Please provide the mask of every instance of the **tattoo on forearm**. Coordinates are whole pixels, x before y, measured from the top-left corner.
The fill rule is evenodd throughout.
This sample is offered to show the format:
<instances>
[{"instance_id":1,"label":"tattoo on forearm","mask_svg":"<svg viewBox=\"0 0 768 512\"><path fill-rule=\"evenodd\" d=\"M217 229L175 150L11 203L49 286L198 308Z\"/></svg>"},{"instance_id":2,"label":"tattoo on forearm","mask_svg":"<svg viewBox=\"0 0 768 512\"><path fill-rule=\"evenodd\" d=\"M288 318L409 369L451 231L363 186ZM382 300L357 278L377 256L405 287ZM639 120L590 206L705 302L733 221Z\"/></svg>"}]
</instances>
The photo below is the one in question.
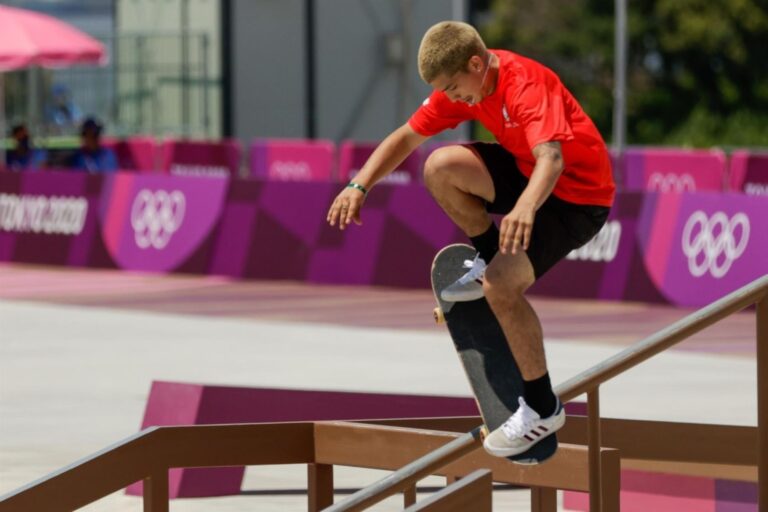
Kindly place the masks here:
<instances>
[{"instance_id":1,"label":"tattoo on forearm","mask_svg":"<svg viewBox=\"0 0 768 512\"><path fill-rule=\"evenodd\" d=\"M562 152L560 142L556 141L550 141L538 144L534 147L532 152L534 157L538 159L545 156L555 161L562 162Z\"/></svg>"}]
</instances>

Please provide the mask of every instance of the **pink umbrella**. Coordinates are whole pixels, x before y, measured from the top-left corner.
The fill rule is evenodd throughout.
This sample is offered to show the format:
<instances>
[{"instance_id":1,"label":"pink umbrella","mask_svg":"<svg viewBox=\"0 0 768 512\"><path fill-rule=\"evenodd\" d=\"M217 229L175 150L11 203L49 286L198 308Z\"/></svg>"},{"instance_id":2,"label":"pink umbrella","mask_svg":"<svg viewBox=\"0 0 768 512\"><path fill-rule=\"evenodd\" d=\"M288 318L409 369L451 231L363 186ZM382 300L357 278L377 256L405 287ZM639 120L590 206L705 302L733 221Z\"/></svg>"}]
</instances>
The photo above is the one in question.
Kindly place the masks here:
<instances>
[{"instance_id":1,"label":"pink umbrella","mask_svg":"<svg viewBox=\"0 0 768 512\"><path fill-rule=\"evenodd\" d=\"M20 69L33 66L50 67L65 67L77 64L93 63L104 64L106 59L103 45L92 37L57 19L37 12L0 5L0 137L4 136L5 112L2 72ZM4 161L3 145L0 144L0 166Z\"/></svg>"}]
</instances>

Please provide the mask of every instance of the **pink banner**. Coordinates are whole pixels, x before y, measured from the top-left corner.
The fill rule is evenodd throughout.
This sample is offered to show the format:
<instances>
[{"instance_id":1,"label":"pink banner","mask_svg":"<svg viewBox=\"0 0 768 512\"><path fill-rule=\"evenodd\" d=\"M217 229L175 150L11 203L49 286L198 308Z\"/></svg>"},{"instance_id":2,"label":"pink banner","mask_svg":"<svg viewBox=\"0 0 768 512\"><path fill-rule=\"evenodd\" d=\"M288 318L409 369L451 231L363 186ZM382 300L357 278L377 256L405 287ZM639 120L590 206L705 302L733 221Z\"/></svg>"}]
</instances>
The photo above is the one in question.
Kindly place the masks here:
<instances>
[{"instance_id":1,"label":"pink banner","mask_svg":"<svg viewBox=\"0 0 768 512\"><path fill-rule=\"evenodd\" d=\"M200 176L238 176L242 154L240 143L236 140L226 140L214 142L202 141L174 140L167 140L161 145L160 154L160 167L162 171L175 175Z\"/></svg>"},{"instance_id":2,"label":"pink banner","mask_svg":"<svg viewBox=\"0 0 768 512\"><path fill-rule=\"evenodd\" d=\"M348 140L342 143L339 152L339 181L346 181L350 179L357 173L377 147L377 143L352 141ZM390 174L381 181L385 183L402 184L417 183L421 181L421 171L423 163L423 149L419 148L412 153Z\"/></svg>"},{"instance_id":3,"label":"pink banner","mask_svg":"<svg viewBox=\"0 0 768 512\"><path fill-rule=\"evenodd\" d=\"M153 137L142 137L138 136L120 140L108 138L104 138L104 146L112 149L116 156L118 161L118 168L124 170L134 170L146 173L150 173L155 172L158 167L158 147Z\"/></svg>"},{"instance_id":4,"label":"pink banner","mask_svg":"<svg viewBox=\"0 0 768 512\"><path fill-rule=\"evenodd\" d=\"M655 192L671 192L675 193L705 191L723 191L726 178L726 156L721 150L690 150L676 149L634 148L626 151L624 157L624 190L630 191L645 190Z\"/></svg>"},{"instance_id":5,"label":"pink banner","mask_svg":"<svg viewBox=\"0 0 768 512\"><path fill-rule=\"evenodd\" d=\"M250 175L256 177L279 181L329 181L333 175L335 161L335 145L329 140L260 139L253 142L250 148Z\"/></svg>"},{"instance_id":6,"label":"pink banner","mask_svg":"<svg viewBox=\"0 0 768 512\"><path fill-rule=\"evenodd\" d=\"M768 153L753 153L746 150L736 150L731 156L730 179L731 190L744 192L750 195L768 195Z\"/></svg>"}]
</instances>

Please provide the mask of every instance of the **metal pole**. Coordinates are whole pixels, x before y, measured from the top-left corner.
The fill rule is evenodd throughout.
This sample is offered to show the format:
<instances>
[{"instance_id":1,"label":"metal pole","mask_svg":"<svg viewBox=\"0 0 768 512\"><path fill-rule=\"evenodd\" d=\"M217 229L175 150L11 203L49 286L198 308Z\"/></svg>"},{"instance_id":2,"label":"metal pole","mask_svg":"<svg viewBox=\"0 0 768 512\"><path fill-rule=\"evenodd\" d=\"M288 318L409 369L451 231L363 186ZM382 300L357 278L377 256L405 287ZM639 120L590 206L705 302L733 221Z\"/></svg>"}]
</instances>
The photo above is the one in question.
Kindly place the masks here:
<instances>
[{"instance_id":1,"label":"metal pole","mask_svg":"<svg viewBox=\"0 0 768 512\"><path fill-rule=\"evenodd\" d=\"M768 512L768 296L764 296L757 304L756 312L757 374L758 442L758 512Z\"/></svg>"},{"instance_id":2,"label":"metal pole","mask_svg":"<svg viewBox=\"0 0 768 512\"><path fill-rule=\"evenodd\" d=\"M181 102L181 112L182 134L187 138L190 133L190 123L189 108L190 104L189 91L189 0L182 0L180 5L181 11L181 39L181 92L180 96Z\"/></svg>"},{"instance_id":3,"label":"metal pole","mask_svg":"<svg viewBox=\"0 0 768 512\"><path fill-rule=\"evenodd\" d=\"M615 55L614 62L614 102L612 135L613 145L620 167L622 161L621 157L626 143L626 82L628 43L627 30L627 0L615 0L615 38L614 51ZM615 178L621 179L621 168L614 171Z\"/></svg>"},{"instance_id":4,"label":"metal pole","mask_svg":"<svg viewBox=\"0 0 768 512\"><path fill-rule=\"evenodd\" d=\"M208 65L209 45L208 34L202 34L202 76L203 116L203 120L205 137L208 138L211 136L210 129L209 96L208 91L209 78L208 73L209 72Z\"/></svg>"},{"instance_id":5,"label":"metal pole","mask_svg":"<svg viewBox=\"0 0 768 512\"><path fill-rule=\"evenodd\" d=\"M316 101L315 97L316 81L315 42L316 37L315 32L315 5L314 0L305 0L305 69L306 77L305 81L306 87L305 91L306 111L306 125L305 129L307 138L313 139L317 136L316 115Z\"/></svg>"}]
</instances>

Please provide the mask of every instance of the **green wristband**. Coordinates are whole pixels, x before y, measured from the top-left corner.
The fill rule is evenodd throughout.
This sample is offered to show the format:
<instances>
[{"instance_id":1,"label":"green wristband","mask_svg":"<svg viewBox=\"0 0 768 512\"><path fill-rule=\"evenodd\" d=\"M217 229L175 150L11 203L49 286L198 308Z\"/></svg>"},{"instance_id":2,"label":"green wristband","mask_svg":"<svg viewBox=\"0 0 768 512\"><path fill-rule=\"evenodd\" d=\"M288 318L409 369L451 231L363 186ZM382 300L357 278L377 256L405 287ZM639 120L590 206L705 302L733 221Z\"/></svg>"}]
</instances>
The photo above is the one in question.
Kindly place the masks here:
<instances>
[{"instance_id":1,"label":"green wristband","mask_svg":"<svg viewBox=\"0 0 768 512\"><path fill-rule=\"evenodd\" d=\"M366 188L359 184L353 182L349 182L346 186L346 188L353 188L361 191L366 197L368 192Z\"/></svg>"}]
</instances>

